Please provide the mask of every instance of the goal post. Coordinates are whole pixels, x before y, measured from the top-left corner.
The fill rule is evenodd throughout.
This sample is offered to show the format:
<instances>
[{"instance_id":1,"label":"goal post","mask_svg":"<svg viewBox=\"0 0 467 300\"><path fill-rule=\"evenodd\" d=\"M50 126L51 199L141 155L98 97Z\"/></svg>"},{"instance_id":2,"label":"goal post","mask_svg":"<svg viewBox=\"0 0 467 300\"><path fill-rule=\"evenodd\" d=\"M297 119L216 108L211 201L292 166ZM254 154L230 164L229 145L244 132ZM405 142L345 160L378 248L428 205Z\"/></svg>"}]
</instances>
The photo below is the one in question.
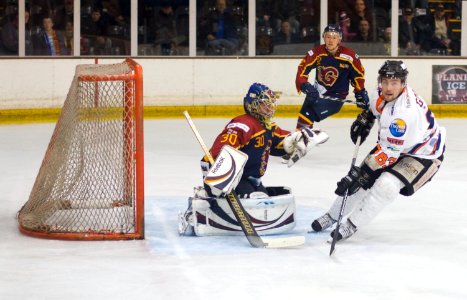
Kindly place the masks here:
<instances>
[{"instance_id":1,"label":"goal post","mask_svg":"<svg viewBox=\"0 0 467 300\"><path fill-rule=\"evenodd\" d=\"M128 57L123 63L107 64L78 65L71 85L28 200L18 213L19 230L24 234L43 238L73 240L109 240L144 239L144 153L143 130L143 77L142 66Z\"/></svg>"}]
</instances>

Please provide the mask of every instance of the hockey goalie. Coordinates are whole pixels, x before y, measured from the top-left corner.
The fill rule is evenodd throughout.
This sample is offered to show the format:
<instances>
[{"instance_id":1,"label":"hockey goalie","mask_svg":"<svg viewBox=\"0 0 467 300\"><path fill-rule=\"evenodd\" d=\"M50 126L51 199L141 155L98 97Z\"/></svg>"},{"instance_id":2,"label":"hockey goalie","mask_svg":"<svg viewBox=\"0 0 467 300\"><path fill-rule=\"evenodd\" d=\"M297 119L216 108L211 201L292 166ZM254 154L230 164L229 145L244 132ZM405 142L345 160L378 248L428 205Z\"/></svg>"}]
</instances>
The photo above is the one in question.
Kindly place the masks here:
<instances>
[{"instance_id":1,"label":"hockey goalie","mask_svg":"<svg viewBox=\"0 0 467 300\"><path fill-rule=\"evenodd\" d=\"M206 156L200 161L203 174L203 187L195 187L193 196L188 199L188 208L185 213L179 213L179 234L184 235L206 236L213 235L232 235L243 234L242 230L229 206L225 196L233 190L237 193L257 232L262 235L284 233L293 229L296 224L295 211L295 200L290 188L286 187L265 187L262 182L262 177L265 173L270 155L279 157L286 154L299 153L301 158L314 146L327 140L328 136L323 132L307 128L293 133L281 128L272 121L276 108L276 94L266 86L260 83L252 83L244 99L244 106L245 114L236 117L229 122L217 137L209 151L215 160L212 166Z\"/></svg>"}]
</instances>

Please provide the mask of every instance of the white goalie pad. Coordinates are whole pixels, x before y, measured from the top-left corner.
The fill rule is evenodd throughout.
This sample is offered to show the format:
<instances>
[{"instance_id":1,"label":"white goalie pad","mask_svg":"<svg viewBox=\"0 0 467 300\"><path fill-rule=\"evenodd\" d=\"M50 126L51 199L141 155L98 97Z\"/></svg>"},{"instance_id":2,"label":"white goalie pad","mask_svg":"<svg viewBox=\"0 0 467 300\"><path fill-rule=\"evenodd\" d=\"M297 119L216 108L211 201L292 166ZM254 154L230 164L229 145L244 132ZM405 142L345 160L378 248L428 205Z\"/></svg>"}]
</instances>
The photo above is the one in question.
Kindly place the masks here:
<instances>
[{"instance_id":1,"label":"white goalie pad","mask_svg":"<svg viewBox=\"0 0 467 300\"><path fill-rule=\"evenodd\" d=\"M248 155L230 146L226 145L222 147L222 148L213 165L204 179L204 183L208 185L211 189L212 194L221 197L229 193L236 187L242 176L244 167L248 159Z\"/></svg>"},{"instance_id":2,"label":"white goalie pad","mask_svg":"<svg viewBox=\"0 0 467 300\"><path fill-rule=\"evenodd\" d=\"M195 196L189 198L189 206L185 214L179 214L179 234L184 235L208 236L223 235L243 235L243 232L234 215L226 199L220 198L206 197L204 189L200 187L195 189ZM263 198L254 198L240 199L256 230L261 235L268 235L285 233L290 231L295 227L296 223L295 211L296 212L294 197L291 193L290 188L284 187L267 187L268 191L273 191L277 196L267 196L265 193Z\"/></svg>"}]
</instances>

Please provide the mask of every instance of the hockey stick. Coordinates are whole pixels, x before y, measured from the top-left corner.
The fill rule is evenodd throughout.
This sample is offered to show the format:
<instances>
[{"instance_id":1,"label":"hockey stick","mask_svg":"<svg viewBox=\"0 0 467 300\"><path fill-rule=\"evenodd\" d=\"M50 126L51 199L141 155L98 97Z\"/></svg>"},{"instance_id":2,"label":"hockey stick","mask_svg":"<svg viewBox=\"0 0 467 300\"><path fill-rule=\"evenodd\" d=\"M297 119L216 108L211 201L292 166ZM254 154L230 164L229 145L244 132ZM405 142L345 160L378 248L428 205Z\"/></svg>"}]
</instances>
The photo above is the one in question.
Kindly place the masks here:
<instances>
[{"instance_id":1,"label":"hockey stick","mask_svg":"<svg viewBox=\"0 0 467 300\"><path fill-rule=\"evenodd\" d=\"M345 103L349 103L356 104L356 101L354 100L347 99L343 99L326 95L319 95L319 98L333 101L337 101ZM275 91L273 92L277 95L276 96L278 100L282 95L282 91Z\"/></svg>"},{"instance_id":2,"label":"hockey stick","mask_svg":"<svg viewBox=\"0 0 467 300\"><path fill-rule=\"evenodd\" d=\"M325 95L320 95L319 98L333 101L337 101L345 103L349 103L356 104L356 101L354 100L346 99L336 98L338 97L333 97Z\"/></svg>"},{"instance_id":3,"label":"hockey stick","mask_svg":"<svg viewBox=\"0 0 467 300\"><path fill-rule=\"evenodd\" d=\"M340 225L342 221L348 195L348 189L347 189L344 194L339 214L336 227L334 231L333 239L332 239L330 251L329 255L332 256L333 252L334 254L335 246L337 241L337 237L339 232ZM351 165L351 169L355 164L360 145L361 137L359 135L356 141L356 144L353 155Z\"/></svg>"},{"instance_id":4,"label":"hockey stick","mask_svg":"<svg viewBox=\"0 0 467 300\"><path fill-rule=\"evenodd\" d=\"M298 236L270 239L263 239L259 236L254 227L247 212L246 212L237 195L233 190L226 197L228 203L251 246L258 248L272 248L291 247L303 245L305 242L305 236ZM208 158L211 164L213 164L214 160L203 140L200 134L187 111L184 111L183 113L198 141L205 154Z\"/></svg>"}]
</instances>

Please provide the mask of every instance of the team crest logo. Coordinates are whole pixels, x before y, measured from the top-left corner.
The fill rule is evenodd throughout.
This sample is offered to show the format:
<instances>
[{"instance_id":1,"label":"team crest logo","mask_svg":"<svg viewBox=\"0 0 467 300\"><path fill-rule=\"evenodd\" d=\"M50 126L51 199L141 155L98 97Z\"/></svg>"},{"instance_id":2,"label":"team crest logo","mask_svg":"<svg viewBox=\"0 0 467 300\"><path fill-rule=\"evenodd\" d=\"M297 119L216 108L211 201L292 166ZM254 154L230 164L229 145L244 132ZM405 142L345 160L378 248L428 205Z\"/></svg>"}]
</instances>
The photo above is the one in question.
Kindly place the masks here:
<instances>
[{"instance_id":1,"label":"team crest logo","mask_svg":"<svg viewBox=\"0 0 467 300\"><path fill-rule=\"evenodd\" d=\"M337 81L339 73L337 69L338 68L336 68L332 66L328 66L326 67L322 66L317 68L318 75L318 79L323 85L328 86L332 86Z\"/></svg>"},{"instance_id":2,"label":"team crest logo","mask_svg":"<svg viewBox=\"0 0 467 300\"><path fill-rule=\"evenodd\" d=\"M407 129L407 126L404 120L400 119L397 119L393 120L389 127L389 129L391 133L394 137L402 137L405 133Z\"/></svg>"}]
</instances>

